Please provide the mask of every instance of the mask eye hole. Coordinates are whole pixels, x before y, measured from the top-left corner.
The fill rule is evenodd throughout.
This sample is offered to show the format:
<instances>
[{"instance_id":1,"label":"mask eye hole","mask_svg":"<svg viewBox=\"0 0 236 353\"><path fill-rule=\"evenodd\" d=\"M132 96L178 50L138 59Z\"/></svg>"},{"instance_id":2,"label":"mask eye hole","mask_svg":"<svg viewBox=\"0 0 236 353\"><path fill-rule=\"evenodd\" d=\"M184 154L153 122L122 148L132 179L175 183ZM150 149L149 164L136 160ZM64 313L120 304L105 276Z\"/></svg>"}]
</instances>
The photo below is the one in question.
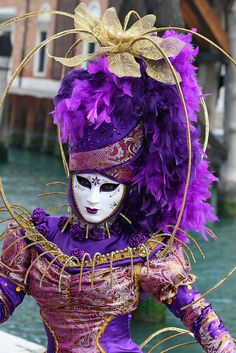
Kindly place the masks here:
<instances>
[{"instance_id":1,"label":"mask eye hole","mask_svg":"<svg viewBox=\"0 0 236 353\"><path fill-rule=\"evenodd\" d=\"M91 189L91 184L89 180L83 177L76 175L77 181L80 185L86 188Z\"/></svg>"},{"instance_id":2,"label":"mask eye hole","mask_svg":"<svg viewBox=\"0 0 236 353\"><path fill-rule=\"evenodd\" d=\"M117 189L119 185L120 184L110 183L105 183L100 186L100 191L103 192L111 192Z\"/></svg>"}]
</instances>

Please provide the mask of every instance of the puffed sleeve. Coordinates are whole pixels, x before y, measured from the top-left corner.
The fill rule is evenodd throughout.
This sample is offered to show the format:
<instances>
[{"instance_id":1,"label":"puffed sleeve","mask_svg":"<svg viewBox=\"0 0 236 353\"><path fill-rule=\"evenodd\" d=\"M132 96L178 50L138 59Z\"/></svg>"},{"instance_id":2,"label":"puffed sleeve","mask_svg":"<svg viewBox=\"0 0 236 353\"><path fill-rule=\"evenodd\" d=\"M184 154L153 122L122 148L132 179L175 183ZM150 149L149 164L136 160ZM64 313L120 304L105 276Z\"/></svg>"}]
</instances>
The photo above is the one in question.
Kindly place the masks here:
<instances>
[{"instance_id":1,"label":"puffed sleeve","mask_svg":"<svg viewBox=\"0 0 236 353\"><path fill-rule=\"evenodd\" d=\"M24 234L18 227L16 223L14 222L9 224L6 237L3 244L2 253L0 263L0 322L6 321L13 312L18 305L22 302L27 291L27 285L24 284L24 280L27 269L30 264L30 250L25 248L27 244L26 240L23 238Z\"/></svg>"},{"instance_id":2,"label":"puffed sleeve","mask_svg":"<svg viewBox=\"0 0 236 353\"><path fill-rule=\"evenodd\" d=\"M143 266L141 273L141 286L144 291L151 293L160 301L164 303L173 314L182 321L185 326L193 333L196 339L207 353L236 353L236 347L228 331L225 327L223 322L215 312L212 307L200 294L192 285L196 278L194 275L190 274L190 266L184 257L181 245L174 245L174 251L164 258L158 253L151 259L149 272L147 265ZM186 305L188 307L183 309Z\"/></svg>"},{"instance_id":3,"label":"puffed sleeve","mask_svg":"<svg viewBox=\"0 0 236 353\"><path fill-rule=\"evenodd\" d=\"M180 285L186 285L190 284L194 282L196 278L194 275L190 274L190 264L186 261L184 256L183 251L181 244L174 244L173 251L166 256L164 258L159 250L151 259L148 267L146 263L142 268L141 273L141 288L147 293L152 293L157 300L161 302L165 300L171 300L175 295Z\"/></svg>"}]
</instances>

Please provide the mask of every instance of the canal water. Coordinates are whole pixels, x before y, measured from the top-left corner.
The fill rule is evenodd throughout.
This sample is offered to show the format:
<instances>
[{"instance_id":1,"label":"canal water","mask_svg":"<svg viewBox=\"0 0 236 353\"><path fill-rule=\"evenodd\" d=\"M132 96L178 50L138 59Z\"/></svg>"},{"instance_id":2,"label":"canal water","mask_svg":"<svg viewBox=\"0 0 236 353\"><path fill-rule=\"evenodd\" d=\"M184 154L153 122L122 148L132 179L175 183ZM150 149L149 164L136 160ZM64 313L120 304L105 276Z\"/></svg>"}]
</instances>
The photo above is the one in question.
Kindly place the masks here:
<instances>
[{"instance_id":1,"label":"canal water","mask_svg":"<svg viewBox=\"0 0 236 353\"><path fill-rule=\"evenodd\" d=\"M64 203L66 200L57 196L52 196L45 199L37 196L38 194L48 191L53 191L55 187L48 187L44 185L48 182L55 181L65 181L64 174L61 161L52 157L31 152L19 150L11 150L9 163L5 164L0 164L0 171L7 195L11 203L17 203L25 206L32 210L36 207L43 207L48 209ZM206 260L202 260L196 253L197 262L193 267L192 272L199 277L195 285L199 291L204 292L211 287L227 273L231 270L236 263L236 222L229 220L222 220L215 225L211 225L211 229L217 234L218 240L203 241L200 235L196 235L196 238L199 242L206 256ZM46 344L45 335L37 306L34 302L31 297L26 297L24 301L16 310L13 316L5 323L0 326L0 329L33 341L40 344ZM214 307L217 312L222 318L234 337L236 337L236 273L228 279L225 284L207 297ZM170 326L183 327L179 321L173 317L172 313L166 312L166 321L161 325L136 322L132 322L132 336L137 343L143 342L145 338L158 329ZM194 348L194 353L203 352L199 345L194 345L174 350L183 353L192 352ZM161 346L154 352L160 352L170 346L170 343ZM177 344L185 341L182 339L171 341L172 344ZM158 339L147 346L146 353L153 344L158 342ZM58 214L62 213L62 210L57 211ZM161 335L161 339L167 336Z\"/></svg>"}]
</instances>

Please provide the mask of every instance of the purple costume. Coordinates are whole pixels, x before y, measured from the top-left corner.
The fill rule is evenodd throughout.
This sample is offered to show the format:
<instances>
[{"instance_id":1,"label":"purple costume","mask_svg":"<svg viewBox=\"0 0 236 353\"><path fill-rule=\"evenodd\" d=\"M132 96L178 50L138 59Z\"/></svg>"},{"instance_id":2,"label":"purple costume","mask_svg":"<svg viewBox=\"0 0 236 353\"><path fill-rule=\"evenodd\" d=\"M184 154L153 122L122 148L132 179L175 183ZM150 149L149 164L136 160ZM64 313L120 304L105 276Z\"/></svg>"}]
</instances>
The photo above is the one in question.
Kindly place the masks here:
<instances>
[{"instance_id":1,"label":"purple costume","mask_svg":"<svg viewBox=\"0 0 236 353\"><path fill-rule=\"evenodd\" d=\"M169 77L161 57L157 58L156 70L161 69L158 78L154 78L150 66L151 54L145 52L136 59L140 72L136 77L117 75L109 70L112 66L108 55L90 63L87 70L72 70L64 79L55 100L54 121L60 126L62 142L69 141L70 173L68 196L71 211L69 216L56 217L50 216L42 209L35 209L30 218L19 218L20 227L14 221L10 224L4 244L0 267L0 320L5 322L22 301L26 293L32 295L38 304L48 338L47 353L141 353L140 349L130 338L129 329L131 314L138 306L142 292L150 293L172 311L194 335L207 353L236 353L235 344L219 318L204 298L195 302L201 295L191 286L196 277L190 273L190 265L184 257L184 245L189 241L185 231L191 230L198 231L207 238L206 222L216 220L212 207L206 202L210 195L208 188L216 178L210 173L199 139L199 130L196 126L199 103L202 94L196 80L195 69L192 62L197 51L191 45L191 37L168 31L163 37L162 45L180 78L189 118L191 143L191 176L183 214L171 250L165 253L167 243L178 217L184 194L188 165L188 147L186 143L186 125L182 106L176 87ZM87 172L101 174L126 185L127 191L122 203L104 224L86 224L78 209L72 185L73 176ZM154 36L149 36L160 43L161 39Z\"/></svg>"},{"instance_id":2,"label":"purple costume","mask_svg":"<svg viewBox=\"0 0 236 353\"><path fill-rule=\"evenodd\" d=\"M219 318L208 303L203 299L185 310L181 311L181 307L192 302L201 295L191 285L196 278L189 273L189 265L184 259L181 245L175 245L175 254L169 254L165 259L161 257L162 245L153 245L153 241L157 240L154 236L146 241L146 246L150 251L148 268L144 258L140 256L135 257L133 267L128 260L119 261L114 257L112 279L107 259L107 251L116 248L129 246L127 234L122 234L118 237L112 234L110 239L100 241L92 240L86 244L79 242L80 247L84 247L86 251L93 255L98 244L100 252L105 251L103 264L98 265L95 270L93 287L91 287L91 266L83 271L81 288L79 287L80 277L80 270L76 268L66 268L61 278L61 264L55 261L46 274L40 287L40 281L44 271L52 260L53 256L37 256L45 250L39 246L19 252L27 245L27 239L21 239L20 230L15 230L16 224L10 224L8 237L4 244L0 278L1 292L1 322L7 320L17 305L21 303L26 293L32 295L38 304L48 337L48 348L47 353L95 353L104 352L108 353L141 352L140 348L130 339L129 328L132 311L137 308L142 291L152 293L157 299L165 304L193 333L206 352L228 353L235 352L235 346L228 332ZM49 229L47 239L51 240L68 254L78 243L71 237L69 229L65 234L61 234L58 224L58 218L45 216L41 225ZM26 284L24 282L27 271L33 262ZM61 282L61 292L57 291L59 282ZM116 255L122 255L122 251Z\"/></svg>"}]
</instances>

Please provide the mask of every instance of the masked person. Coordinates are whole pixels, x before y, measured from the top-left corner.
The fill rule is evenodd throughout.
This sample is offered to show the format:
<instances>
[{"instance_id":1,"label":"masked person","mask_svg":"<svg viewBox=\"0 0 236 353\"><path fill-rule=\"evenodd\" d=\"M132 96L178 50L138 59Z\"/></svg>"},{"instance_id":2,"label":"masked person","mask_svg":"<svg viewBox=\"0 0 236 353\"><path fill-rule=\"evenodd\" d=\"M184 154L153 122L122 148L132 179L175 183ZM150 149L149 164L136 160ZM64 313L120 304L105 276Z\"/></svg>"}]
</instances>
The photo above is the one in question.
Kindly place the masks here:
<instances>
[{"instance_id":1,"label":"masked person","mask_svg":"<svg viewBox=\"0 0 236 353\"><path fill-rule=\"evenodd\" d=\"M181 35L168 31L157 41L170 58L185 99L189 126L189 139L186 140L187 123L183 104L172 76L162 57L153 57L155 47L150 44L142 47L144 55L129 63L122 51L112 55L120 55L120 60L108 54L92 60L87 69L73 70L66 75L55 99L54 122L59 126L62 142L69 142L69 165L70 173L68 193L69 214L61 217L51 216L41 208L35 209L29 219L8 206L17 223L11 222L4 242L0 273L1 299L0 320L5 321L22 301L26 293L30 293L38 304L48 338L47 353L105 353L142 352L130 337L129 326L132 312L138 307L142 292L150 293L172 311L194 335L205 351L209 353L236 353L236 347L226 328L211 306L192 285L196 277L190 273L190 263L185 258L185 246L189 241L187 230L199 231L207 238L206 222L215 220L213 208L206 202L210 195L208 190L215 177L209 172L205 154L199 140L199 130L197 126L197 114L202 96L201 90L197 83L193 61L197 50L191 46L191 35ZM84 20L86 5L80 5L77 11ZM109 9L105 16L115 16L115 9Z\"/></svg>"}]
</instances>

